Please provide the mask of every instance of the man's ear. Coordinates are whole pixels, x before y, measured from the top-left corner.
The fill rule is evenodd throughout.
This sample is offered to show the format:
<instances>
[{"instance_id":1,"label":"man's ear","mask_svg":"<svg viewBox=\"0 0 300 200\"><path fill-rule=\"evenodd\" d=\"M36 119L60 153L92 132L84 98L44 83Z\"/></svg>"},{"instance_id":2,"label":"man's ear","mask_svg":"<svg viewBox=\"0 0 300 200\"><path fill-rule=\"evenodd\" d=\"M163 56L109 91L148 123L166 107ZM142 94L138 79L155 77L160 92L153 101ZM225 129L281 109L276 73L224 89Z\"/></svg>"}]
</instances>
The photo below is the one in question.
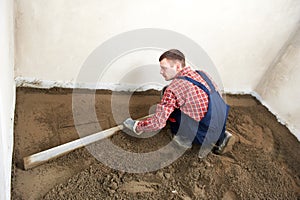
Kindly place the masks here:
<instances>
[{"instance_id":1,"label":"man's ear","mask_svg":"<svg viewBox=\"0 0 300 200\"><path fill-rule=\"evenodd\" d=\"M176 62L175 64L176 68L177 71L181 71L182 69L181 63L180 62Z\"/></svg>"}]
</instances>

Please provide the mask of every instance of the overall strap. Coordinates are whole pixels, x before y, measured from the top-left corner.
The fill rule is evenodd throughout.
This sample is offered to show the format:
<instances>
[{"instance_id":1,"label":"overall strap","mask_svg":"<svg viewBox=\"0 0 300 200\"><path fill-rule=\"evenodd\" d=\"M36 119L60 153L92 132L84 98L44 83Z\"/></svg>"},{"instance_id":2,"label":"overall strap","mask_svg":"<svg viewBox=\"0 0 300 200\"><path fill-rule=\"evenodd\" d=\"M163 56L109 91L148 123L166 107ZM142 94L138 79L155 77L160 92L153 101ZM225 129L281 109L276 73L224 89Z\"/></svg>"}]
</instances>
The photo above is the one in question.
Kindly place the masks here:
<instances>
[{"instance_id":1,"label":"overall strap","mask_svg":"<svg viewBox=\"0 0 300 200\"><path fill-rule=\"evenodd\" d=\"M200 88L208 95L210 95L210 93L208 89L201 83L189 77L185 76L180 76L176 78L186 80L192 83Z\"/></svg>"},{"instance_id":2,"label":"overall strap","mask_svg":"<svg viewBox=\"0 0 300 200\"><path fill-rule=\"evenodd\" d=\"M209 86L212 92L212 93L216 91L216 90L212 82L207 76L204 72L197 70L196 71L206 82Z\"/></svg>"}]
</instances>

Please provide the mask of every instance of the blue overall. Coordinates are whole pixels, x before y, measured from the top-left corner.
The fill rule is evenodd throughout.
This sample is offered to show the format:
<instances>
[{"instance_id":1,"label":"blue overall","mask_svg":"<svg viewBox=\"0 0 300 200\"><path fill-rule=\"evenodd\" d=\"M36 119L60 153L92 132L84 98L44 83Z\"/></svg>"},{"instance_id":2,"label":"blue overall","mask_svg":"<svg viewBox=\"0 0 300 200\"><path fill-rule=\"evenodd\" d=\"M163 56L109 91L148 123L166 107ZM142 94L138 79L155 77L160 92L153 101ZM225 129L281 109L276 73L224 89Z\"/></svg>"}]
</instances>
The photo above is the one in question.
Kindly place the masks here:
<instances>
[{"instance_id":1,"label":"blue overall","mask_svg":"<svg viewBox=\"0 0 300 200\"><path fill-rule=\"evenodd\" d=\"M181 109L175 109L171 114L168 121L169 121L171 130L172 133L188 139L190 141L194 143L204 145L204 144L211 145L219 145L223 140L225 136L226 122L228 115L229 107L224 101L220 95L216 90L210 79L206 75L206 74L200 71L196 71L206 82L210 86L211 92L201 83L191 78L186 76L178 77L177 78L189 81L201 89L208 95L209 101L207 113L205 115L199 122L193 119L184 113L179 110Z\"/></svg>"}]
</instances>

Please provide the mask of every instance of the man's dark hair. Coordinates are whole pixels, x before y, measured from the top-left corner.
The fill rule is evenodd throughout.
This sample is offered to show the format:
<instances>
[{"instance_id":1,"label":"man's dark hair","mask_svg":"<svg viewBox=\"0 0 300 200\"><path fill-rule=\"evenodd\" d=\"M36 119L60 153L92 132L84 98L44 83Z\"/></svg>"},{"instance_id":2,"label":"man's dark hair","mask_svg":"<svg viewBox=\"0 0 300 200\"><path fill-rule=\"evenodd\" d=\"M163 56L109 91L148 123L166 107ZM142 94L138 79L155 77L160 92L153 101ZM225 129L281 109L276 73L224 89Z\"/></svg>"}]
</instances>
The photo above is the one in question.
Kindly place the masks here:
<instances>
[{"instance_id":1,"label":"man's dark hair","mask_svg":"<svg viewBox=\"0 0 300 200\"><path fill-rule=\"evenodd\" d=\"M163 60L165 58L169 60L177 60L181 62L183 68L184 66L185 68L185 57L183 53L176 49L171 49L165 52L159 57L159 61Z\"/></svg>"}]
</instances>

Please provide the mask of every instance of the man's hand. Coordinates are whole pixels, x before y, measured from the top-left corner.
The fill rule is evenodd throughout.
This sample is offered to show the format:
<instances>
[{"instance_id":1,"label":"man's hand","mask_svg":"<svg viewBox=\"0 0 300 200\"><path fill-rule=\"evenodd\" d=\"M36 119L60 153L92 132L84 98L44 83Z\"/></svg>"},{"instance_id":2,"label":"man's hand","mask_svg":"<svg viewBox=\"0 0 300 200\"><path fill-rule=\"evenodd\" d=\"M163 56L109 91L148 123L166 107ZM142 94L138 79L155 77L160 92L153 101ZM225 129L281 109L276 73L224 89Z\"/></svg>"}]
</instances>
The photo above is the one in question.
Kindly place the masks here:
<instances>
[{"instance_id":1,"label":"man's hand","mask_svg":"<svg viewBox=\"0 0 300 200\"><path fill-rule=\"evenodd\" d=\"M142 132L137 132L136 129L136 127L139 121L135 120L131 119L133 118L130 118L126 119L123 123L124 126L138 135L139 135L143 132L141 131Z\"/></svg>"}]
</instances>

